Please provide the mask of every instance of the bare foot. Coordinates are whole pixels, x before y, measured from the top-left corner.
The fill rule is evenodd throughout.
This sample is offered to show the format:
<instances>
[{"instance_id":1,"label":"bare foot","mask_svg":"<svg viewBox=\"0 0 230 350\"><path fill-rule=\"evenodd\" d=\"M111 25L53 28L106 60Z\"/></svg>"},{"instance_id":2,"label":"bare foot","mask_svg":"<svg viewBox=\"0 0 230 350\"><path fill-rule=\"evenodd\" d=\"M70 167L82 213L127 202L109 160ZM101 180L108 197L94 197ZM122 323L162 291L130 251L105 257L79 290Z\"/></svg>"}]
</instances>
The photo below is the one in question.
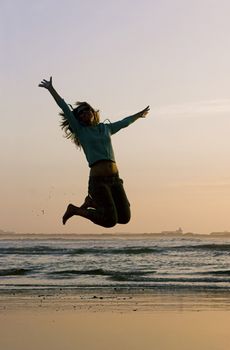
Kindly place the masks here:
<instances>
[{"instance_id":1,"label":"bare foot","mask_svg":"<svg viewBox=\"0 0 230 350\"><path fill-rule=\"evenodd\" d=\"M62 219L63 225L65 225L66 221L72 217L72 216L77 215L78 211L79 208L71 204L69 204L64 215Z\"/></svg>"},{"instance_id":2,"label":"bare foot","mask_svg":"<svg viewBox=\"0 0 230 350\"><path fill-rule=\"evenodd\" d=\"M89 218L89 215L87 209L80 207L74 206L73 204L69 204L64 215L62 219L63 225L65 225L66 221L72 217L72 216L76 215L81 216L87 218Z\"/></svg>"}]
</instances>

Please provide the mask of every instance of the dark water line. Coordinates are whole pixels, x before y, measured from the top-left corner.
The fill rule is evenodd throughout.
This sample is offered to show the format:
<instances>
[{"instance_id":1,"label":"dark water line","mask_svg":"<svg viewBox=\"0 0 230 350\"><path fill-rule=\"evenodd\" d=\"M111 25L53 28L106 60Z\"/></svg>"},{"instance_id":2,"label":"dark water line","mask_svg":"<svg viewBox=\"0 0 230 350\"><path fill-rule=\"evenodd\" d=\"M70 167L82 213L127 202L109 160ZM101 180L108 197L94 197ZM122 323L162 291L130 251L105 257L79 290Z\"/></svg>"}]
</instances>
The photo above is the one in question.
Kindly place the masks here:
<instances>
[{"instance_id":1,"label":"dark water line","mask_svg":"<svg viewBox=\"0 0 230 350\"><path fill-rule=\"evenodd\" d=\"M172 252L191 252L210 251L220 253L230 253L230 244L198 244L196 245L182 245L167 247L162 247L157 246L149 247L138 246L120 247L116 248L112 247L97 247L75 248L68 248L45 246L41 245L37 246L27 247L0 247L0 255L4 256L5 255L82 255L86 254L103 255L120 255L124 254L128 255L149 254L166 254Z\"/></svg>"}]
</instances>

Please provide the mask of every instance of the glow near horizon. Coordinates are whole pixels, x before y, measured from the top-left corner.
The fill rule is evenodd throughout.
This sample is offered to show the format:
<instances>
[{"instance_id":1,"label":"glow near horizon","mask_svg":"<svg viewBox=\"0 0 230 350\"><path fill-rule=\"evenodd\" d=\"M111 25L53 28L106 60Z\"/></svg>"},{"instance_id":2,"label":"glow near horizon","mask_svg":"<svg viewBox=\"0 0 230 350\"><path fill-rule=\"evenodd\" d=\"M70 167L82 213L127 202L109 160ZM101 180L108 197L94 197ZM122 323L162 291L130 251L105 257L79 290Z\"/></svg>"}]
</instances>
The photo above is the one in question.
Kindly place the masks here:
<instances>
[{"instance_id":1,"label":"glow near horizon","mask_svg":"<svg viewBox=\"0 0 230 350\"><path fill-rule=\"evenodd\" d=\"M1 19L1 122L1 221L0 228L20 232L88 233L111 232L157 232L176 229L180 226L186 231L205 233L221 230L229 230L230 175L229 154L230 100L229 77L230 46L227 35L230 28L228 16L230 8L228 1L146 1L77 1L69 0L65 2L48 0L35 3L25 0L20 2L14 1L2 1L0 5ZM55 87L70 104L78 100L86 100L101 110L101 119L117 120L150 105L152 110L147 118L136 123L113 137L113 143L121 177L125 180L125 187L131 203L132 217L130 224L109 229L104 229L80 218L74 218L64 228L61 224L61 217L68 202L81 203L87 191L88 169L82 152L78 152L73 145L62 137L57 116L59 110L46 91L36 87L41 79L52 75Z\"/></svg>"}]
</instances>

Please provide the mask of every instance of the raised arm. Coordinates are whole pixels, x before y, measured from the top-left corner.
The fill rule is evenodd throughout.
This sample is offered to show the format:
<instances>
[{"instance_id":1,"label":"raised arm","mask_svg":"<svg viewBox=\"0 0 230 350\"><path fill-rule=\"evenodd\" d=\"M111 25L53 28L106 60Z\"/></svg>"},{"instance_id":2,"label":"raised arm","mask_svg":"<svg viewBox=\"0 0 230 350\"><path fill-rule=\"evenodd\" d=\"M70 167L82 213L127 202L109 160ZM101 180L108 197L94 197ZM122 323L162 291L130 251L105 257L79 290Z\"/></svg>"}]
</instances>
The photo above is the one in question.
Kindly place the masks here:
<instances>
[{"instance_id":1,"label":"raised arm","mask_svg":"<svg viewBox=\"0 0 230 350\"><path fill-rule=\"evenodd\" d=\"M79 124L69 107L62 97L60 96L54 88L52 82L52 77L50 77L50 80L43 79L39 85L37 86L42 87L48 90L54 99L55 101L62 110L64 112L65 116L68 120L72 128L79 128Z\"/></svg>"},{"instance_id":2,"label":"raised arm","mask_svg":"<svg viewBox=\"0 0 230 350\"><path fill-rule=\"evenodd\" d=\"M150 108L148 105L146 108L135 114L125 118L121 120L110 124L110 129L112 134L116 133L117 132L121 129L126 127L131 124L135 121L140 118L145 118L148 113L150 109Z\"/></svg>"},{"instance_id":3,"label":"raised arm","mask_svg":"<svg viewBox=\"0 0 230 350\"><path fill-rule=\"evenodd\" d=\"M48 90L54 99L55 101L59 106L61 108L63 107L62 103L63 99L62 98L57 92L54 88L52 82L52 77L50 77L50 80L43 79L39 85L37 86L42 87Z\"/></svg>"},{"instance_id":4,"label":"raised arm","mask_svg":"<svg viewBox=\"0 0 230 350\"><path fill-rule=\"evenodd\" d=\"M140 118L145 118L148 113L150 109L150 108L148 105L146 108L139 112L131 116L132 119L133 117L133 121L135 121Z\"/></svg>"}]
</instances>

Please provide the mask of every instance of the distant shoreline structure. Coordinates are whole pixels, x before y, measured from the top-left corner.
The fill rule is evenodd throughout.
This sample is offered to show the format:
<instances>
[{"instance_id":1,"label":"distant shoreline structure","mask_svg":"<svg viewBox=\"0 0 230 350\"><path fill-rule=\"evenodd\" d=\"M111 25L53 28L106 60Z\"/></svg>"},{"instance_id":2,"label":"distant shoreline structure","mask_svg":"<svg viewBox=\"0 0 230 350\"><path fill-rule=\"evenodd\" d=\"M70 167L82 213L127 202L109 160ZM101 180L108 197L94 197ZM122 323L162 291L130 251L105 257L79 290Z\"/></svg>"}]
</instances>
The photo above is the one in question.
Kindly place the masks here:
<instances>
[{"instance_id":1,"label":"distant shoreline structure","mask_svg":"<svg viewBox=\"0 0 230 350\"><path fill-rule=\"evenodd\" d=\"M44 238L49 239L51 238L56 239L65 237L70 239L78 237L81 238L87 238L94 237L98 238L131 237L144 237L148 238L161 237L183 237L187 238L191 237L210 237L217 238L230 237L230 231L223 231L211 232L207 234L188 232L184 232L180 226L177 230L171 231L162 231L158 233L153 232L145 233L146 232L140 233L133 233L121 232L113 233L76 233L19 233L11 231L5 231L0 228L0 239L9 238L23 239L24 238Z\"/></svg>"}]
</instances>

